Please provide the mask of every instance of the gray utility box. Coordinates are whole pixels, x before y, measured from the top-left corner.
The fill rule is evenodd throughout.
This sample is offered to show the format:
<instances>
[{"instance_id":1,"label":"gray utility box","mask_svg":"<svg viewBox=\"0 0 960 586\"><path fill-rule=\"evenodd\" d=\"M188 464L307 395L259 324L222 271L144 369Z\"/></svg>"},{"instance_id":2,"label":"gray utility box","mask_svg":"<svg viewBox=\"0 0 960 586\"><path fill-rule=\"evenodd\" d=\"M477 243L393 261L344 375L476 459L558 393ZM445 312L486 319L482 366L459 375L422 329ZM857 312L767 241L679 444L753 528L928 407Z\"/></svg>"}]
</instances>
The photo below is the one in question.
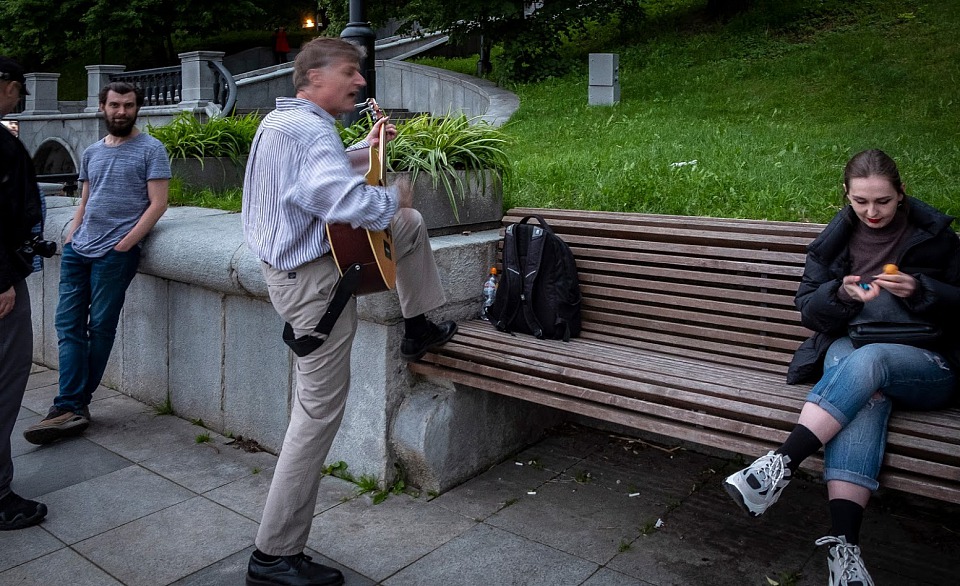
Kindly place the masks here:
<instances>
[{"instance_id":1,"label":"gray utility box","mask_svg":"<svg viewBox=\"0 0 960 586\"><path fill-rule=\"evenodd\" d=\"M588 105L612 105L620 102L619 64L619 54L599 53L590 53L589 58L589 80Z\"/></svg>"}]
</instances>

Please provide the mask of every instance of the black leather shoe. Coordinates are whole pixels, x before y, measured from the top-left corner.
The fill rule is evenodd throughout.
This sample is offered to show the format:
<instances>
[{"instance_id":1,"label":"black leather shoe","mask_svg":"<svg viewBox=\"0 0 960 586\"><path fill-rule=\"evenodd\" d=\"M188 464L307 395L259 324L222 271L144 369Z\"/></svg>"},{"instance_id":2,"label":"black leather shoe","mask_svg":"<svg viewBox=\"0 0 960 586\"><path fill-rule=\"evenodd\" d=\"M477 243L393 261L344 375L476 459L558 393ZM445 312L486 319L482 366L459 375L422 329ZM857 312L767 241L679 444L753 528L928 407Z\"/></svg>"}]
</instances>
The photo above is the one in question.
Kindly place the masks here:
<instances>
[{"instance_id":1,"label":"black leather shoe","mask_svg":"<svg viewBox=\"0 0 960 586\"><path fill-rule=\"evenodd\" d=\"M310 556L301 553L290 556L282 556L273 562L264 562L258 559L255 554L250 557L246 579L247 586L339 586L344 583L343 575L339 570L312 562Z\"/></svg>"},{"instance_id":2,"label":"black leather shoe","mask_svg":"<svg viewBox=\"0 0 960 586\"><path fill-rule=\"evenodd\" d=\"M47 514L47 505L35 501L24 499L15 493L11 492L0 500L0 531L23 529L40 523Z\"/></svg>"},{"instance_id":3,"label":"black leather shoe","mask_svg":"<svg viewBox=\"0 0 960 586\"><path fill-rule=\"evenodd\" d=\"M423 357L428 351L449 341L457 331L457 324L452 321L445 321L438 324L429 322L427 332L416 338L404 338L401 344L400 354L403 359L409 361L416 361Z\"/></svg>"}]
</instances>

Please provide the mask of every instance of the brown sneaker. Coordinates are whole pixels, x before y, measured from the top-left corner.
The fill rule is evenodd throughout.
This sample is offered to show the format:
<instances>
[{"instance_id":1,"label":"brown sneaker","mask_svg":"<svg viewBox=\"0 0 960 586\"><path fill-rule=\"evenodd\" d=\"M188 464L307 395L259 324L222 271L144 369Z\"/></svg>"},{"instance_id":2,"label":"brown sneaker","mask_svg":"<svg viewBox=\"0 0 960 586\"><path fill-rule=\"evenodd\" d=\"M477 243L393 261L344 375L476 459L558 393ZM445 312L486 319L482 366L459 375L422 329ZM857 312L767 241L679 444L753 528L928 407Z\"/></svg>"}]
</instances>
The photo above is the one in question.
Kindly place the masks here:
<instances>
[{"instance_id":1,"label":"brown sneaker","mask_svg":"<svg viewBox=\"0 0 960 586\"><path fill-rule=\"evenodd\" d=\"M24 438L30 443L40 445L49 443L62 438L75 436L80 434L90 425L89 411L85 408L78 413L64 410L54 406L49 411L46 417L38 423L27 428L23 433Z\"/></svg>"}]
</instances>

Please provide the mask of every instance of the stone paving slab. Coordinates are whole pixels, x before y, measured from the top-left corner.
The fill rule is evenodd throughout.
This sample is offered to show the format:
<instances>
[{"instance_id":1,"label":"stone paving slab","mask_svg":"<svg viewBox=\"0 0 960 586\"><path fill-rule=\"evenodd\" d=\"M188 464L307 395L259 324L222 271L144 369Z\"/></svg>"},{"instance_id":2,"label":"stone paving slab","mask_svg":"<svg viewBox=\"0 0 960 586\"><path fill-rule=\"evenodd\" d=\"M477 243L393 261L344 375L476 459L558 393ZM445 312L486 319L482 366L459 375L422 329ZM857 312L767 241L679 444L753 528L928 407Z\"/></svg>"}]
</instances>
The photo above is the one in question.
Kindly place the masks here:
<instances>
[{"instance_id":1,"label":"stone paving slab","mask_svg":"<svg viewBox=\"0 0 960 586\"><path fill-rule=\"evenodd\" d=\"M130 466L132 462L83 437L79 437L40 447L13 459L15 473L11 488L25 498L33 498ZM32 422L28 419L21 422Z\"/></svg>"},{"instance_id":2,"label":"stone paving slab","mask_svg":"<svg viewBox=\"0 0 960 586\"><path fill-rule=\"evenodd\" d=\"M76 551L126 584L132 586L154 586L165 585L196 572L252 545L257 527L256 523L202 497L196 497L189 500L141 518L112 530L80 542L73 546Z\"/></svg>"},{"instance_id":3,"label":"stone paving slab","mask_svg":"<svg viewBox=\"0 0 960 586\"><path fill-rule=\"evenodd\" d=\"M623 494L616 496L604 487L576 482L573 478L563 475L539 487L536 493L500 511L486 520L488 524L511 532L531 540L591 561L599 565L605 564L616 555L621 544L633 541L639 533L642 519L657 513L639 501Z\"/></svg>"},{"instance_id":4,"label":"stone paving slab","mask_svg":"<svg viewBox=\"0 0 960 586\"><path fill-rule=\"evenodd\" d=\"M605 436L598 434L586 434L578 433L573 427L560 427L539 442L520 453L515 459L525 462L533 462L547 470L555 472L563 472L578 462L582 461L598 450L606 441Z\"/></svg>"},{"instance_id":5,"label":"stone paving slab","mask_svg":"<svg viewBox=\"0 0 960 586\"><path fill-rule=\"evenodd\" d=\"M639 537L609 563L607 567L650 583L663 585L714 584L721 586L750 585L769 586L768 577L778 582L787 576L798 573L813 551L813 541L808 534L815 530L810 527L810 514L787 515L784 508L778 511L779 504L786 505L786 493L780 503L761 518L750 518L736 506L721 486L723 476L717 473L678 505L664 508L658 518L663 526L647 525ZM813 491L798 491L791 495L796 507L800 496L809 510L819 511L825 504L819 494L806 494Z\"/></svg>"},{"instance_id":6,"label":"stone paving slab","mask_svg":"<svg viewBox=\"0 0 960 586\"><path fill-rule=\"evenodd\" d=\"M487 523L601 564L606 564L617 554L619 549L633 542L640 534L644 526L652 524L670 507L681 501L700 478L701 470L709 466L710 458L684 451L675 456L654 449L635 453L623 449L618 440L611 440L608 444L596 447L587 458L577 462L529 495L487 519ZM539 520L534 524L528 523L531 518Z\"/></svg>"},{"instance_id":7,"label":"stone paving slab","mask_svg":"<svg viewBox=\"0 0 960 586\"><path fill-rule=\"evenodd\" d=\"M0 583L6 584L27 585L35 584L39 585L100 586L123 586L118 581L71 549L64 548L22 565L0 575Z\"/></svg>"},{"instance_id":8,"label":"stone paving slab","mask_svg":"<svg viewBox=\"0 0 960 586\"><path fill-rule=\"evenodd\" d=\"M26 391L30 391L36 389L58 385L59 381L59 371L51 369L42 369L36 372L32 372L28 380L26 387Z\"/></svg>"},{"instance_id":9,"label":"stone paving slab","mask_svg":"<svg viewBox=\"0 0 960 586\"><path fill-rule=\"evenodd\" d=\"M603 567L581 585L583 586L635 586L648 585L651 583L642 581L630 576L604 568Z\"/></svg>"},{"instance_id":10,"label":"stone paving slab","mask_svg":"<svg viewBox=\"0 0 960 586\"><path fill-rule=\"evenodd\" d=\"M50 511L43 525L44 529L69 545L108 531L145 516L190 499L195 496L192 492L143 468L131 465L111 473L44 495L43 500Z\"/></svg>"},{"instance_id":11,"label":"stone paving slab","mask_svg":"<svg viewBox=\"0 0 960 586\"><path fill-rule=\"evenodd\" d=\"M432 501L437 504L471 519L483 521L498 511L526 497L529 491L535 490L558 474L531 460L523 461L519 457L508 459L471 480L440 495Z\"/></svg>"},{"instance_id":12,"label":"stone paving slab","mask_svg":"<svg viewBox=\"0 0 960 586\"><path fill-rule=\"evenodd\" d=\"M203 493L231 483L242 478L256 474L265 469L275 465L276 457L265 452L247 452L227 444L229 439L216 433L196 428L197 433L207 433L210 437L210 441L197 443L195 437L193 443L185 446L181 443L177 444L181 449L161 454L141 462L142 466L197 493Z\"/></svg>"},{"instance_id":13,"label":"stone paving slab","mask_svg":"<svg viewBox=\"0 0 960 586\"><path fill-rule=\"evenodd\" d=\"M259 523L261 519L274 469L270 468L205 493L205 497L226 507ZM314 514L319 514L346 501L357 497L357 486L341 479L327 476L322 479Z\"/></svg>"},{"instance_id":14,"label":"stone paving slab","mask_svg":"<svg viewBox=\"0 0 960 586\"><path fill-rule=\"evenodd\" d=\"M488 525L478 524L430 553L405 569L384 581L385 586L466 586L489 585L512 586L577 586L598 570L597 564Z\"/></svg>"},{"instance_id":15,"label":"stone paving slab","mask_svg":"<svg viewBox=\"0 0 960 586\"><path fill-rule=\"evenodd\" d=\"M383 580L476 525L474 521L424 499L403 494L392 496L382 503L374 505L369 497L353 499L316 516L312 524L308 546L376 581Z\"/></svg>"},{"instance_id":16,"label":"stone paving slab","mask_svg":"<svg viewBox=\"0 0 960 586\"><path fill-rule=\"evenodd\" d=\"M47 413L59 391L59 386L55 377L52 383L27 388L22 402L22 406L39 415L44 415ZM91 408L92 411L96 411L95 402L121 394L116 391L99 385L93 396ZM45 372L33 375L30 380L32 383L34 377L45 375L49 373L57 374L57 371L45 371Z\"/></svg>"},{"instance_id":17,"label":"stone paving slab","mask_svg":"<svg viewBox=\"0 0 960 586\"><path fill-rule=\"evenodd\" d=\"M323 479L306 553L345 572L347 586L425 586L574 585L589 586L746 585L771 586L769 579L793 586L826 584L825 550L812 543L829 528L824 484L803 476L793 481L775 507L758 520L742 514L721 488L723 478L741 465L729 456L698 453L684 448L566 424L539 442L439 497L394 495L376 506L351 483L331 476ZM40 447L17 440L21 430L44 413L56 390L55 371L37 368L14 431L15 488L48 504L50 512L43 525L0 534L0 583L22 586L79 585L128 585L228 586L241 584L277 457L269 453L244 453L226 445L227 439L210 431L211 442L197 444L201 428L107 389L95 396L93 425L83 437ZM864 557L878 585L952 585L960 571L960 506L882 490L869 506L863 528Z\"/></svg>"},{"instance_id":18,"label":"stone paving slab","mask_svg":"<svg viewBox=\"0 0 960 586\"><path fill-rule=\"evenodd\" d=\"M91 407L93 423L84 435L92 441L134 462L140 462L167 454L172 451L186 448L195 443L196 436L205 430L175 416L158 414L154 408L122 395L118 395L101 400Z\"/></svg>"},{"instance_id":19,"label":"stone paving slab","mask_svg":"<svg viewBox=\"0 0 960 586\"><path fill-rule=\"evenodd\" d=\"M0 532L0 584L7 581L4 570L26 563L63 548L64 544L42 528L38 526L28 528L16 531L8 531Z\"/></svg>"}]
</instances>

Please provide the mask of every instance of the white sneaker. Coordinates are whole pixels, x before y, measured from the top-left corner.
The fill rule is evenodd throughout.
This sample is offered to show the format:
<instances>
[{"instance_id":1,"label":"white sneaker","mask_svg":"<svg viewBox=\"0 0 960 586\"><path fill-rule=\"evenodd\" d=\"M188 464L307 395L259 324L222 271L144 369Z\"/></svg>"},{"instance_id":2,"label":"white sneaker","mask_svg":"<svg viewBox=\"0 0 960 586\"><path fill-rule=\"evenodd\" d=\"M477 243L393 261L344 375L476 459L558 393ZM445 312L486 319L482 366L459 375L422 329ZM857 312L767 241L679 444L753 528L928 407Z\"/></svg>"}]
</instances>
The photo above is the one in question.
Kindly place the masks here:
<instances>
[{"instance_id":1,"label":"white sneaker","mask_svg":"<svg viewBox=\"0 0 960 586\"><path fill-rule=\"evenodd\" d=\"M790 481L791 472L786 464L790 461L788 456L770 451L767 455L759 458L746 468L727 477L724 483L724 487L733 499L750 515L755 517L761 515L772 505L777 501L782 491Z\"/></svg>"},{"instance_id":2,"label":"white sneaker","mask_svg":"<svg viewBox=\"0 0 960 586\"><path fill-rule=\"evenodd\" d=\"M828 550L829 586L874 586L872 579L867 571L860 555L860 550L859 546L848 544L844 536L827 536L819 539L815 542L818 546L822 545L833 544Z\"/></svg>"}]
</instances>

